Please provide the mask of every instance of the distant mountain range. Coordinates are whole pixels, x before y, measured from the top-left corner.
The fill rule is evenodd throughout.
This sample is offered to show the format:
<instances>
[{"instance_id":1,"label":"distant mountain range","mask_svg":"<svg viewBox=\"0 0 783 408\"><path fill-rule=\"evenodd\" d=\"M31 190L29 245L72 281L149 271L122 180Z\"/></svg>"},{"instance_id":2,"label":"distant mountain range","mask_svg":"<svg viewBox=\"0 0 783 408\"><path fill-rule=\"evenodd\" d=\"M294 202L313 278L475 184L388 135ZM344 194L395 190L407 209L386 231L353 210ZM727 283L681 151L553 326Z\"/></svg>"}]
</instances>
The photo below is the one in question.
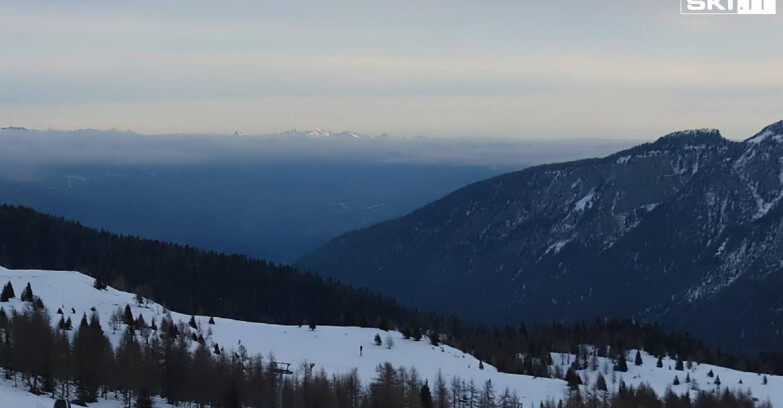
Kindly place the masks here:
<instances>
[{"instance_id":1,"label":"distant mountain range","mask_svg":"<svg viewBox=\"0 0 783 408\"><path fill-rule=\"evenodd\" d=\"M144 135L121 131L78 130L74 131L0 129L0 203L20 204L71 218L93 227L272 260L276 262L292 262L344 232L403 215L466 184L556 158L561 160L581 154L605 154L631 142L625 141L539 142L507 139L457 139L403 138L381 135L371 136L349 131L335 132L322 130L288 131L273 135Z\"/></svg>"},{"instance_id":2,"label":"distant mountain range","mask_svg":"<svg viewBox=\"0 0 783 408\"><path fill-rule=\"evenodd\" d=\"M717 130L684 131L602 158L539 166L491 178L462 188L401 218L342 235L299 261L299 265L352 284L366 286L393 296L405 304L449 312L488 323L587 319L611 316L626 316L659 322L671 328L688 330L717 345L748 351L783 346L783 194L783 123L778 121L744 142L726 141Z\"/></svg>"},{"instance_id":3,"label":"distant mountain range","mask_svg":"<svg viewBox=\"0 0 783 408\"><path fill-rule=\"evenodd\" d=\"M305 131L293 129L294 130L289 130L268 136L298 137L323 138L327 137L332 138L359 139L368 138L379 138L388 137L388 134L384 133L377 135L368 135L350 131L334 132L320 129L306 130Z\"/></svg>"}]
</instances>

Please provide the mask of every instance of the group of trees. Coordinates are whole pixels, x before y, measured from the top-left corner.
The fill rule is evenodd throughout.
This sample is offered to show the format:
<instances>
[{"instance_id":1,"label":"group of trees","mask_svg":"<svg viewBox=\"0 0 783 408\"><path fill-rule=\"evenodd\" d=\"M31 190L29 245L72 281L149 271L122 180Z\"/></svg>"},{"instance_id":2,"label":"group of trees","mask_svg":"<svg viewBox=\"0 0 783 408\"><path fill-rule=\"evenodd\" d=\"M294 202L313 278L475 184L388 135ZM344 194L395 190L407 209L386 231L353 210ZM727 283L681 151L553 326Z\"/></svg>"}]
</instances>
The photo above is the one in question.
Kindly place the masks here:
<instances>
[{"instance_id":1,"label":"group of trees","mask_svg":"<svg viewBox=\"0 0 783 408\"><path fill-rule=\"evenodd\" d=\"M598 386L592 388L588 390L572 391L564 401L549 401L541 404L540 408L636 408L640 407L651 408L773 408L768 401L762 402L755 401L750 395L743 393L735 393L727 390L722 392L711 392L703 391L696 393L695 398L685 394L679 395L669 390L660 398L653 389L643 384L638 387L630 387L621 382L617 393L610 393Z\"/></svg>"},{"instance_id":2,"label":"group of trees","mask_svg":"<svg viewBox=\"0 0 783 408\"><path fill-rule=\"evenodd\" d=\"M427 380L422 380L415 368L394 368L391 364L387 363L376 367L376 376L373 382L367 389L366 395L368 406L382 408L396 408L400 407L423 408L516 408L521 406L521 399L517 394L507 388L503 390L497 390L490 379L479 385L472 380L465 380L455 376L448 380L439 372L431 385Z\"/></svg>"},{"instance_id":3,"label":"group of trees","mask_svg":"<svg viewBox=\"0 0 783 408\"><path fill-rule=\"evenodd\" d=\"M321 325L333 325L391 327L391 322L414 322L420 326L429 326L428 319L438 319L437 315L417 312L400 306L394 301L364 289L357 289L311 273L301 272L292 267L249 258L243 255L227 255L185 246L98 231L64 219L45 215L24 207L0 205L0 265L16 269L76 270L96 278L96 289L105 288L107 284L117 289L139 294L157 301L172 309L195 313L229 317L241 320L283 324L298 324L305 322Z\"/></svg>"},{"instance_id":4,"label":"group of trees","mask_svg":"<svg viewBox=\"0 0 783 408\"><path fill-rule=\"evenodd\" d=\"M112 348L96 316L83 317L74 334L52 326L46 309L31 301L22 312L0 310L0 365L6 377L36 393L44 393L88 403L105 398L118 398L129 408L152 408L152 396L161 396L171 403L201 407L235 408L276 406L279 385L274 357L250 356L241 345L237 350L214 349L204 342L195 341L187 335L190 325L164 320L156 331L146 332L139 330L138 321L124 323L124 333L116 348ZM496 390L491 380L480 384L454 377L447 381L440 372L431 384L421 377L415 368L395 367L389 363L377 366L374 381L364 386L355 370L343 375L329 375L322 369L316 370L312 364L303 361L283 383L283 405L307 408L519 408L521 399L511 390ZM629 408L633 407L666 408L750 408L757 406L747 394L701 392L695 399L670 392L661 399L648 387L628 388L621 382L617 393L608 393L605 382L597 381L590 390L575 388L564 402L541 402L539 408Z\"/></svg>"},{"instance_id":5,"label":"group of trees","mask_svg":"<svg viewBox=\"0 0 783 408\"><path fill-rule=\"evenodd\" d=\"M490 328L482 326L471 326L464 323L446 326L446 331L441 337L442 341L472 354L496 367L501 371L539 376L547 376L551 352L568 353L578 356L580 368L585 368L594 357L607 357L616 361L615 370L627 372L627 365L641 363L640 356L626 356L629 349L643 350L655 356L668 356L677 361L676 370L682 370L683 365L698 362L758 373L783 374L783 360L780 355L768 353L756 356L738 355L712 348L688 334L674 334L665 330L656 324L645 324L626 319L598 319L590 323L582 322L567 324L557 322L548 324L510 326Z\"/></svg>"},{"instance_id":6,"label":"group of trees","mask_svg":"<svg viewBox=\"0 0 783 408\"><path fill-rule=\"evenodd\" d=\"M70 395L72 388L76 398L85 401L94 401L98 395L98 389L101 384L112 371L108 366L111 360L112 351L108 340L104 335L96 316L89 320L84 316L74 336L69 335L69 330L52 327L48 312L40 302L29 302L23 312L12 311L10 315L4 309L0 309L0 366L4 369L6 378L18 382L19 376L31 392L38 394L43 393Z\"/></svg>"},{"instance_id":7,"label":"group of trees","mask_svg":"<svg viewBox=\"0 0 783 408\"><path fill-rule=\"evenodd\" d=\"M178 324L165 317L154 331L140 319L125 319L121 322L123 333L117 346L113 347L103 330L97 315L83 316L78 327L70 331L52 325L46 307L30 301L22 311L0 309L0 367L7 378L37 394L48 394L89 404L103 398L116 398L122 400L126 407L148 408L152 406L152 396L160 396L170 403L226 408L276 406L278 387L275 357L250 356L241 344L236 350L228 351L216 345L194 339L195 330L183 321ZM315 370L313 365L302 362L283 383L284 406L306 407L397 408L443 408L455 406L455 401L470 407L493 408L519 402L518 397L507 390L497 396L491 382L480 385L454 378L448 386L442 375L438 375L431 391L428 382L420 377L415 368L396 368L388 363L377 366L377 377L367 386L361 384L356 370L343 375L328 375L323 369Z\"/></svg>"}]
</instances>

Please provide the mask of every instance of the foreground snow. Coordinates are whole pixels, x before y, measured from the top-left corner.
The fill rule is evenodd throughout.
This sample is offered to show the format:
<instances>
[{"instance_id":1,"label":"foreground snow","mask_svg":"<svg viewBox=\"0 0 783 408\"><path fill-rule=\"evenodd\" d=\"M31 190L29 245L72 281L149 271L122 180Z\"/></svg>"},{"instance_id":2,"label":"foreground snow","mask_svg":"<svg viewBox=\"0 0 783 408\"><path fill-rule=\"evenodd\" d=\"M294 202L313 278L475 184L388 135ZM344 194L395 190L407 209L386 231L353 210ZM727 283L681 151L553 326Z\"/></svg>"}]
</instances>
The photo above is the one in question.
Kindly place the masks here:
<instances>
[{"instance_id":1,"label":"foreground snow","mask_svg":"<svg viewBox=\"0 0 783 408\"><path fill-rule=\"evenodd\" d=\"M215 325L209 325L209 316L195 316L198 326L210 347L214 342L227 350L237 350L240 345L245 347L249 355L262 355L268 361L270 354L278 361L290 362L294 371L299 370L302 362L315 363L315 370L323 369L328 373L347 373L356 368L363 385L368 385L375 376L375 369L378 364L389 362L396 367L415 367L422 378L433 382L440 370L448 382L454 375L468 381L472 379L479 388L490 379L497 393L502 393L505 388L517 393L526 406L537 406L542 400L562 398L566 392L566 383L561 380L500 373L486 362L483 370L479 368L479 362L475 357L448 346L432 347L426 339L420 341L404 340L399 332L369 328L321 326L312 331L306 326L301 327L245 322L215 317ZM0 304L7 312L12 308L20 310L26 306L18 296L29 281L35 296L40 297L50 312L54 325L59 321L58 308L71 318L75 331L83 314L97 313L108 337L115 346L119 343L124 327L114 330L109 323L111 315L118 309L130 305L134 316L142 315L148 324L154 318L158 325L166 312L162 306L151 302L139 305L132 294L109 288L100 291L93 287L94 278L75 272L24 270L10 270L0 267L0 286L10 280L16 292L17 298ZM6 408L6 393L18 393L18 389L9 391L7 384L0 387L0 408ZM189 315L170 312L175 322L189 322ZM378 333L385 344L379 347L372 341ZM385 346L386 340L390 335L395 345L390 349ZM26 405L8 405L8 407L37 407L35 401ZM359 356L360 345L363 349L363 356ZM44 397L34 397L37 402Z\"/></svg>"},{"instance_id":2,"label":"foreground snow","mask_svg":"<svg viewBox=\"0 0 783 408\"><path fill-rule=\"evenodd\" d=\"M13 381L2 379L0 381L0 408L50 408L54 406L54 401L49 395L43 395L37 396L30 393L20 384L15 387ZM122 401L118 399L110 399L104 400L102 399L97 402L89 405L90 408L124 408ZM156 399L153 402L155 408L172 408L174 407L160 400Z\"/></svg>"},{"instance_id":3,"label":"foreground snow","mask_svg":"<svg viewBox=\"0 0 783 408\"><path fill-rule=\"evenodd\" d=\"M699 391L714 392L721 392L728 389L734 392L744 392L761 402L768 401L775 407L783 407L783 377L767 375L767 385L763 384L764 376L758 373L744 372L708 364L693 363L692 368L684 367L683 371L675 371L676 361L667 357L662 359L662 368L656 367L658 358L641 351L643 365L637 366L633 363L637 350L631 350L627 356L628 372L614 372L612 359L597 357L597 371L589 368L578 372L590 390L595 384L599 374L604 376L609 391L614 392L618 390L621 380L627 385L636 387L644 383L653 388L659 396L664 396L668 389L679 395L689 393L693 398ZM564 373L576 357L568 354L552 353L553 361ZM675 375L679 379L680 385L673 385ZM716 378L720 378L720 386L715 384ZM690 377L691 382L686 384L686 376ZM713 371L713 377L708 376L709 371Z\"/></svg>"},{"instance_id":4,"label":"foreground snow","mask_svg":"<svg viewBox=\"0 0 783 408\"><path fill-rule=\"evenodd\" d=\"M516 392L526 407L537 407L540 401L562 399L568 390L563 380L500 373L486 362L483 370L479 369L479 361L474 357L448 346L432 347L426 339L420 341L404 340L399 332L368 328L321 326L312 331L305 326L300 327L247 322L218 318L210 325L208 316L195 316L196 321L209 346L216 343L227 350L235 350L244 345L249 355L261 355L268 360L272 355L276 360L292 363L295 371L305 363L315 363L315 370L323 369L328 373L346 373L356 368L363 385L368 385L375 376L375 367L388 361L396 367L415 367L423 378L433 381L440 370L447 381L456 376L468 381L472 379L479 387L490 379L497 393L502 393L505 388ZM118 309L129 305L135 317L141 314L148 323L154 319L158 324L167 312L161 305L146 301L143 305L138 304L134 295L110 288L98 290L93 287L94 278L75 272L24 270L10 270L0 267L0 285L11 282L18 296L29 281L35 295L41 298L51 314L53 323L59 322L58 307L71 319L75 330L83 314L97 313L109 339L116 347L124 329L122 325L116 330L110 324L110 317ZM628 355L628 372L613 372L612 361L604 358L596 358L597 370L588 369L578 372L587 383L586 389L592 389L599 373L603 374L610 391L616 391L621 380L631 386L647 383L661 396L670 388L678 394L726 389L748 392L760 401L769 400L773 406L783 406L783 376L767 376L768 383L763 385L763 376L705 364L694 364L692 368L681 371L674 370L676 362L667 358L663 359L663 368L656 368L657 358L642 352L643 366L634 366L633 359L637 351L633 350ZM0 380L0 408L35 408L52 406L52 399L46 396L34 396L4 380ZM576 357L572 355L552 353L553 361L564 373ZM18 297L0 305L7 313L12 309L20 310L26 306ZM99 408L120 408L121 401L109 400L90 405ZM372 340L378 333L385 344L388 336L393 339L394 347L376 346ZM191 316L170 312L175 322L187 323ZM672 385L675 375L680 379L680 385ZM722 382L720 388L713 383L718 376ZM689 384L685 382L686 373L694 380ZM163 402L157 401L155 407L168 407ZM707 377L711 369L716 377ZM363 349L363 356L359 356L360 345Z\"/></svg>"}]
</instances>

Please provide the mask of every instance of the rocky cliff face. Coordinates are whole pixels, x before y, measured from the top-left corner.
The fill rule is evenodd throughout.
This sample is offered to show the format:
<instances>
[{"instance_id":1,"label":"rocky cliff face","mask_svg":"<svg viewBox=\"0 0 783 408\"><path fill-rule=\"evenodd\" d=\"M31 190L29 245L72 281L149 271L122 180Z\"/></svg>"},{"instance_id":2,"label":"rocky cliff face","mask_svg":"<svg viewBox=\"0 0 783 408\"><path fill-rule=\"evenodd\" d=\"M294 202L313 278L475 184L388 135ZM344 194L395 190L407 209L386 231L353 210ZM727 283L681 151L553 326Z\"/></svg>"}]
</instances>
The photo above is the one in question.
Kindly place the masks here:
<instances>
[{"instance_id":1,"label":"rocky cliff face","mask_svg":"<svg viewBox=\"0 0 783 408\"><path fill-rule=\"evenodd\" d=\"M497 177L465 187L402 218L340 236L302 260L300 266L393 296L403 303L454 313L475 320L491 323L587 319L612 316L624 316L658 321L670 327L692 331L719 345L748 350L783 346L783 243L783 121L769 126L745 142L728 142L715 130L698 130L673 133L649 143L604 158L535 167Z\"/></svg>"}]
</instances>

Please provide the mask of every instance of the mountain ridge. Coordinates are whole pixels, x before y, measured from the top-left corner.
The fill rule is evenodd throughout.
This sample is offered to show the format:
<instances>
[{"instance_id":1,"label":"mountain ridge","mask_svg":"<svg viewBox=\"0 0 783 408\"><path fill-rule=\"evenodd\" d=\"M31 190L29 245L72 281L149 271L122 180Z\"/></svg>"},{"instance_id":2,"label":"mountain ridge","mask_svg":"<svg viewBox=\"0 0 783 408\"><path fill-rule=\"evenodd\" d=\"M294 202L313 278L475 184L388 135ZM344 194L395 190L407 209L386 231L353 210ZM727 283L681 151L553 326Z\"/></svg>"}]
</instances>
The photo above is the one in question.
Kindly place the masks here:
<instances>
[{"instance_id":1,"label":"mountain ridge","mask_svg":"<svg viewBox=\"0 0 783 408\"><path fill-rule=\"evenodd\" d=\"M743 142L725 140L718 131L706 129L670 133L654 141L600 158L537 166L471 184L397 219L342 235L301 260L298 265L351 283L365 285L417 306L458 313L476 320L510 321L547 319L570 320L619 315L665 322L676 328L691 328L721 346L753 351L781 344L775 329L783 324L779 302L772 296L752 296L761 287L778 294L783 293L779 270L774 261L783 246L774 227L783 224L783 212L778 204L783 194L783 144L768 142L783 126L777 121ZM711 309L722 310L726 325L704 316ZM739 301L748 297L758 300L747 304ZM734 312L729 304L740 304Z\"/></svg>"}]
</instances>

